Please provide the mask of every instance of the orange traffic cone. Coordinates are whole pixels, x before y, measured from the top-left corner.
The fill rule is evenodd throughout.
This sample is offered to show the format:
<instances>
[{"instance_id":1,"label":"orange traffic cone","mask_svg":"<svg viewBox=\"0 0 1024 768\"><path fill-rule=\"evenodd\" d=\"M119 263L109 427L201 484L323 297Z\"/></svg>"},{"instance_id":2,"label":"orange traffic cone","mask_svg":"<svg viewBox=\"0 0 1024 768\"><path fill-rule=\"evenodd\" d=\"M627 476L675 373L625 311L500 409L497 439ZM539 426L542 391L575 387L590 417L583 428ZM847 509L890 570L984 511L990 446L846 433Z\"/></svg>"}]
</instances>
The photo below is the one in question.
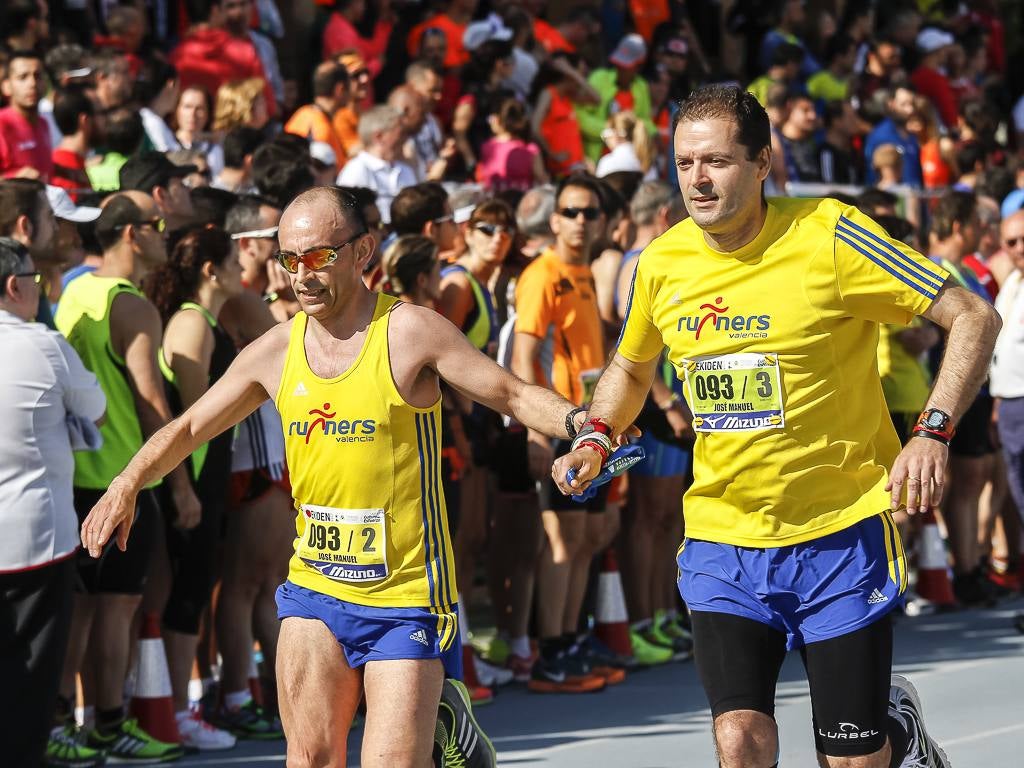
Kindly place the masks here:
<instances>
[{"instance_id":1,"label":"orange traffic cone","mask_svg":"<svg viewBox=\"0 0 1024 768\"><path fill-rule=\"evenodd\" d=\"M627 611L622 583L617 564L614 548L610 547L605 551L602 570L599 576L595 616L595 624L594 633L596 637L618 655L628 657L634 656L630 637Z\"/></svg>"},{"instance_id":2,"label":"orange traffic cone","mask_svg":"<svg viewBox=\"0 0 1024 768\"><path fill-rule=\"evenodd\" d=\"M956 604L949 574L949 563L944 541L932 510L928 509L923 515L918 550L918 572L916 590L919 596L938 606L948 606Z\"/></svg>"},{"instance_id":3,"label":"orange traffic cone","mask_svg":"<svg viewBox=\"0 0 1024 768\"><path fill-rule=\"evenodd\" d=\"M158 740L168 743L180 743L180 736L176 722L168 667L160 629L160 616L155 613L148 613L143 616L134 675L136 684L130 707L132 715L137 718L141 728Z\"/></svg>"},{"instance_id":4,"label":"orange traffic cone","mask_svg":"<svg viewBox=\"0 0 1024 768\"><path fill-rule=\"evenodd\" d=\"M248 677L248 686L254 702L261 708L264 706L264 700L262 687L254 654L250 653Z\"/></svg>"}]
</instances>

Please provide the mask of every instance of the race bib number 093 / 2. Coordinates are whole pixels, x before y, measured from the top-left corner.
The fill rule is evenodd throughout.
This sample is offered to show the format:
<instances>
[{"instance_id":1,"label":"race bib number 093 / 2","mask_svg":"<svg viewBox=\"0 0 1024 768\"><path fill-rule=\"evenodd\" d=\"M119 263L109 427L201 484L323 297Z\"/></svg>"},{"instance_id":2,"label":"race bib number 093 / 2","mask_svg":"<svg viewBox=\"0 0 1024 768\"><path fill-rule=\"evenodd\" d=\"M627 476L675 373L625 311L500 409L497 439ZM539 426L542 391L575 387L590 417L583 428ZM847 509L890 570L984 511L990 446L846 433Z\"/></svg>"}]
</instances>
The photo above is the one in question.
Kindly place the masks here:
<instances>
[{"instance_id":1,"label":"race bib number 093 / 2","mask_svg":"<svg viewBox=\"0 0 1024 768\"><path fill-rule=\"evenodd\" d=\"M306 565L332 580L356 583L378 581L387 577L385 513L383 509L365 509L361 510L341 509L307 504L302 506L301 513L305 520L305 533L299 545L298 556Z\"/></svg>"},{"instance_id":2,"label":"race bib number 093 / 2","mask_svg":"<svg viewBox=\"0 0 1024 768\"><path fill-rule=\"evenodd\" d=\"M777 354L742 353L738 354L684 360L682 365L688 392L687 400L694 414L693 426L699 433L757 431L783 428L785 423L780 370Z\"/></svg>"}]
</instances>

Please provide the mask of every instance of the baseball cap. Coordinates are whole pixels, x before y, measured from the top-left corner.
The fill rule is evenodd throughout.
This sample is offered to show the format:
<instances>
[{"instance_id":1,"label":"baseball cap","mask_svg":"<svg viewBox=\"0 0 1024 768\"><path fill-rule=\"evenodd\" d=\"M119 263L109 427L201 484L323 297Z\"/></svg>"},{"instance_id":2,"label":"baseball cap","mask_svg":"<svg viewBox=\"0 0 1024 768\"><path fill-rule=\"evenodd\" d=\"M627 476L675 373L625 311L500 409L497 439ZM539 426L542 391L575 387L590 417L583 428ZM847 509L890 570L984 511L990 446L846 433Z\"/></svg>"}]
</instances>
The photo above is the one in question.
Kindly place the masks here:
<instances>
[{"instance_id":1,"label":"baseball cap","mask_svg":"<svg viewBox=\"0 0 1024 768\"><path fill-rule=\"evenodd\" d=\"M916 47L923 53L928 54L955 43L955 39L952 34L942 30L934 28L925 28L918 33L916 40Z\"/></svg>"},{"instance_id":2,"label":"baseball cap","mask_svg":"<svg viewBox=\"0 0 1024 768\"><path fill-rule=\"evenodd\" d=\"M166 187L172 178L183 178L199 170L196 165L175 165L160 152L150 151L131 158L123 165L119 172L120 190L137 190L149 193L154 186Z\"/></svg>"},{"instance_id":3,"label":"baseball cap","mask_svg":"<svg viewBox=\"0 0 1024 768\"><path fill-rule=\"evenodd\" d=\"M100 216L101 208L86 206L77 206L65 189L52 185L46 185L46 192L51 208L56 218L78 223L85 223L94 221Z\"/></svg>"},{"instance_id":4,"label":"baseball cap","mask_svg":"<svg viewBox=\"0 0 1024 768\"><path fill-rule=\"evenodd\" d=\"M646 58L647 52L646 44L640 35L634 33L624 36L610 56L609 61L614 65L627 68L639 65Z\"/></svg>"},{"instance_id":5,"label":"baseball cap","mask_svg":"<svg viewBox=\"0 0 1024 768\"><path fill-rule=\"evenodd\" d=\"M337 164L337 159L335 151L328 143L319 141L312 141L309 150L312 160L325 167L335 167Z\"/></svg>"},{"instance_id":6,"label":"baseball cap","mask_svg":"<svg viewBox=\"0 0 1024 768\"><path fill-rule=\"evenodd\" d=\"M485 43L492 40L503 41L511 40L513 33L504 23L500 16L492 13L486 19L470 23L466 28L463 35L463 46L470 51L474 51Z\"/></svg>"}]
</instances>

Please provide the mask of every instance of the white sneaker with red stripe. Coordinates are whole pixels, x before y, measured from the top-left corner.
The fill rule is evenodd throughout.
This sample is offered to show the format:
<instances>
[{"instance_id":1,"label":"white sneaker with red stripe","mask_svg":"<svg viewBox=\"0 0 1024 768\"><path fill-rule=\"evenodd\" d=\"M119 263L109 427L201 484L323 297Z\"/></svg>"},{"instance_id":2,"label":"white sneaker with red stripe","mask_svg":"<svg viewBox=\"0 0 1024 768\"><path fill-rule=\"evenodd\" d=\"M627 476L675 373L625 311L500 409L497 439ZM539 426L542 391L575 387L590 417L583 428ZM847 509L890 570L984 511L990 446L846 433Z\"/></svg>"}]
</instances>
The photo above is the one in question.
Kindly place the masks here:
<instances>
[{"instance_id":1,"label":"white sneaker with red stripe","mask_svg":"<svg viewBox=\"0 0 1024 768\"><path fill-rule=\"evenodd\" d=\"M182 746L188 749L203 751L214 751L232 749L236 743L236 737L228 732L217 728L204 721L198 711L179 712L176 717Z\"/></svg>"}]
</instances>

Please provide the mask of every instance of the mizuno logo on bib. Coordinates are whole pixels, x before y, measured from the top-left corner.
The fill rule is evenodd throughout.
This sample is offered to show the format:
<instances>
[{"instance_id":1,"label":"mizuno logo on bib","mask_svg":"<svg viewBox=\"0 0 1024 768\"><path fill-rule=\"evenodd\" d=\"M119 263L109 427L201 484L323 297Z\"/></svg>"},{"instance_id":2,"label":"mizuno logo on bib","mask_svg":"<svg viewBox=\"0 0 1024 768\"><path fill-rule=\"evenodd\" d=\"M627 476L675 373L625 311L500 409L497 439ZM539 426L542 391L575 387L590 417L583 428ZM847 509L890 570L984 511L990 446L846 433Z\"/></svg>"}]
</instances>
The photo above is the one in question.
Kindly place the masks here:
<instances>
[{"instance_id":1,"label":"mizuno logo on bib","mask_svg":"<svg viewBox=\"0 0 1024 768\"><path fill-rule=\"evenodd\" d=\"M741 353L728 355L684 359L681 366L688 391L687 401L694 415L693 426L697 432L745 432L784 428L785 420L779 361L777 354Z\"/></svg>"}]
</instances>

